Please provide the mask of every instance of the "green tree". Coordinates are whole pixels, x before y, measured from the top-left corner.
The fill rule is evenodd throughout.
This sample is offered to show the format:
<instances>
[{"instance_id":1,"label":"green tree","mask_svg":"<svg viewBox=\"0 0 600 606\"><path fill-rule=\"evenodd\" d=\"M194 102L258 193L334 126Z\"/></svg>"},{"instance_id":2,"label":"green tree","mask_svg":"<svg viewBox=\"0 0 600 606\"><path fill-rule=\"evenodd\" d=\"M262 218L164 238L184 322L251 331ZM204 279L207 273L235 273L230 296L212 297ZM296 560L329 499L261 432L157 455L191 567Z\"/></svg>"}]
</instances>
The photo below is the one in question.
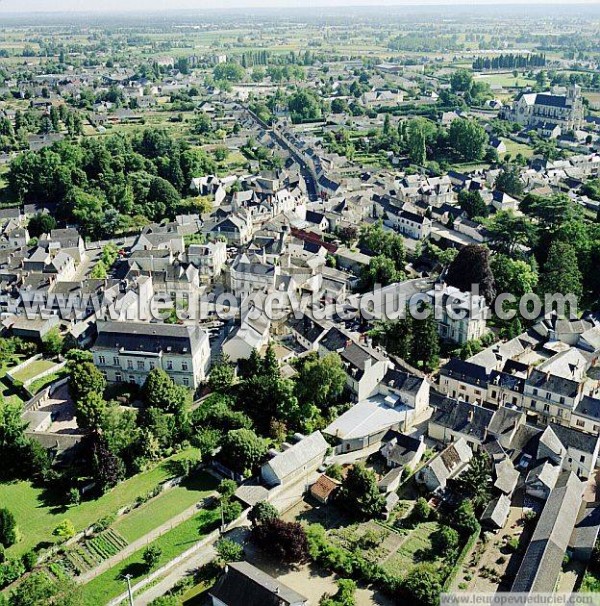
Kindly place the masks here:
<instances>
[{"instance_id":1,"label":"green tree","mask_svg":"<svg viewBox=\"0 0 600 606\"><path fill-rule=\"evenodd\" d=\"M436 368L439 362L440 344L437 325L431 305L426 305L423 310L423 314L428 316L422 319L414 319L412 323L413 329L413 334L410 359L410 363L420 363L427 370L432 370Z\"/></svg>"},{"instance_id":2,"label":"green tree","mask_svg":"<svg viewBox=\"0 0 600 606\"><path fill-rule=\"evenodd\" d=\"M80 588L65 575L59 579L53 580L44 572L35 572L24 577L10 593L9 602L10 606L83 606L83 600Z\"/></svg>"},{"instance_id":3,"label":"green tree","mask_svg":"<svg viewBox=\"0 0 600 606\"><path fill-rule=\"evenodd\" d=\"M334 596L324 595L319 602L319 606L355 606L356 604L355 595L357 587L356 582L351 579L343 579L341 578L337 580L338 591Z\"/></svg>"},{"instance_id":4,"label":"green tree","mask_svg":"<svg viewBox=\"0 0 600 606\"><path fill-rule=\"evenodd\" d=\"M142 559L144 563L147 570L151 570L157 566L159 562L162 555L162 551L161 548L155 545L150 545L146 547L142 555Z\"/></svg>"},{"instance_id":5,"label":"green tree","mask_svg":"<svg viewBox=\"0 0 600 606\"><path fill-rule=\"evenodd\" d=\"M451 76L450 84L453 92L467 92L471 89L473 82L473 77L471 72L465 69L457 69Z\"/></svg>"},{"instance_id":6,"label":"green tree","mask_svg":"<svg viewBox=\"0 0 600 606\"><path fill-rule=\"evenodd\" d=\"M435 565L431 563L420 563L415 566L406 576L400 586L399 597L401 603L409 603L413 606L437 606L439 603L439 597L442 591L442 585L439 572Z\"/></svg>"},{"instance_id":7,"label":"green tree","mask_svg":"<svg viewBox=\"0 0 600 606\"><path fill-rule=\"evenodd\" d=\"M101 392L89 392L80 399L74 402L76 419L79 428L86 429L97 430L101 425L105 415L107 407L107 403L104 399Z\"/></svg>"},{"instance_id":8,"label":"green tree","mask_svg":"<svg viewBox=\"0 0 600 606\"><path fill-rule=\"evenodd\" d=\"M78 363L69 362L69 368L70 372L69 387L70 395L75 403L79 402L92 393L103 394L106 386L106 381L102 374L92 362L87 361Z\"/></svg>"},{"instance_id":9,"label":"green tree","mask_svg":"<svg viewBox=\"0 0 600 606\"><path fill-rule=\"evenodd\" d=\"M471 292L474 285L478 285L480 294L485 298L487 303L491 304L495 298L496 293L494 277L490 267L490 255L489 250L486 246L473 244L463 247L455 259L449 267L446 276L446 281L449 285L457 288L463 292Z\"/></svg>"},{"instance_id":10,"label":"green tree","mask_svg":"<svg viewBox=\"0 0 600 606\"><path fill-rule=\"evenodd\" d=\"M520 177L520 168L516 165L512 164L510 165L505 165L497 177L495 183L495 188L500 191L504 192L511 196L517 197L521 197L523 193L523 183Z\"/></svg>"},{"instance_id":11,"label":"green tree","mask_svg":"<svg viewBox=\"0 0 600 606\"><path fill-rule=\"evenodd\" d=\"M487 133L478 123L473 120L461 118L457 118L451 123L448 135L448 141L451 147L461 156L467 161L477 161L482 159L488 139Z\"/></svg>"},{"instance_id":12,"label":"green tree","mask_svg":"<svg viewBox=\"0 0 600 606\"><path fill-rule=\"evenodd\" d=\"M537 270L526 261L515 259L503 254L493 255L491 262L491 268L495 279L496 287L498 293L510 293L519 298L528 293L534 292L537 285L539 276Z\"/></svg>"},{"instance_id":13,"label":"green tree","mask_svg":"<svg viewBox=\"0 0 600 606\"><path fill-rule=\"evenodd\" d=\"M243 560L244 548L240 545L231 539L221 538L214 546L220 561L224 564L231 562L237 562Z\"/></svg>"},{"instance_id":14,"label":"green tree","mask_svg":"<svg viewBox=\"0 0 600 606\"><path fill-rule=\"evenodd\" d=\"M264 440L258 436L254 431L247 429L231 430L223 437L219 457L222 462L236 472L242 473L253 471L262 460L266 454L267 448Z\"/></svg>"},{"instance_id":15,"label":"green tree","mask_svg":"<svg viewBox=\"0 0 600 606\"><path fill-rule=\"evenodd\" d=\"M369 265L363 268L362 279L364 288L370 288L378 284L384 286L394 283L403 281L405 277L404 272L397 270L394 262L388 257L381 255L371 259Z\"/></svg>"},{"instance_id":16,"label":"green tree","mask_svg":"<svg viewBox=\"0 0 600 606\"><path fill-rule=\"evenodd\" d=\"M18 530L16 520L11 511L5 507L1 507L0 510L0 544L6 548L10 547L17 542L18 534Z\"/></svg>"},{"instance_id":17,"label":"green tree","mask_svg":"<svg viewBox=\"0 0 600 606\"><path fill-rule=\"evenodd\" d=\"M345 372L342 365L341 359L338 354L333 353L322 357L315 354L307 356L299 361L296 367L298 373L295 379L295 390L298 400L302 403L313 404L322 409L334 404L343 391L346 379Z\"/></svg>"},{"instance_id":18,"label":"green tree","mask_svg":"<svg viewBox=\"0 0 600 606\"><path fill-rule=\"evenodd\" d=\"M578 266L577 254L574 248L568 243L555 240L550 247L547 260L544 266L540 279L540 290L541 294L553 294L574 295L578 300L582 295L582 276Z\"/></svg>"},{"instance_id":19,"label":"green tree","mask_svg":"<svg viewBox=\"0 0 600 606\"><path fill-rule=\"evenodd\" d=\"M445 525L441 525L435 533L431 537L433 552L440 555L445 558L450 558L455 554L459 544L459 535L457 531L449 526Z\"/></svg>"},{"instance_id":20,"label":"green tree","mask_svg":"<svg viewBox=\"0 0 600 606\"><path fill-rule=\"evenodd\" d=\"M463 538L466 538L477 532L479 532L481 528L474 511L473 505L470 500L465 499L461 503L452 516L452 521L455 528Z\"/></svg>"},{"instance_id":21,"label":"green tree","mask_svg":"<svg viewBox=\"0 0 600 606\"><path fill-rule=\"evenodd\" d=\"M248 517L253 526L256 526L279 517L279 513L273 504L267 501L262 501L255 504L249 512Z\"/></svg>"},{"instance_id":22,"label":"green tree","mask_svg":"<svg viewBox=\"0 0 600 606\"><path fill-rule=\"evenodd\" d=\"M227 393L233 385L235 378L235 371L233 366L230 361L229 357L224 353L215 365L212 367L208 382L209 387L211 390L223 393Z\"/></svg>"},{"instance_id":23,"label":"green tree","mask_svg":"<svg viewBox=\"0 0 600 606\"><path fill-rule=\"evenodd\" d=\"M380 492L377 483L377 479L374 472L366 467L363 463L356 463L348 472L344 480L338 493L337 502L351 512L359 519L368 519L379 516L382 512L386 501Z\"/></svg>"},{"instance_id":24,"label":"green tree","mask_svg":"<svg viewBox=\"0 0 600 606\"><path fill-rule=\"evenodd\" d=\"M63 348L64 338L60 333L59 328L53 328L45 334L42 340L42 347L45 353L49 356L53 357L57 356L61 353Z\"/></svg>"},{"instance_id":25,"label":"green tree","mask_svg":"<svg viewBox=\"0 0 600 606\"><path fill-rule=\"evenodd\" d=\"M43 234L49 234L51 230L55 229L57 225L56 219L49 214L37 213L30 218L27 228L30 236L38 238Z\"/></svg>"},{"instance_id":26,"label":"green tree","mask_svg":"<svg viewBox=\"0 0 600 606\"><path fill-rule=\"evenodd\" d=\"M489 213L489 210L479 191L474 191L460 190L458 197L458 201L461 209L465 211L470 219L477 217L487 217Z\"/></svg>"},{"instance_id":27,"label":"green tree","mask_svg":"<svg viewBox=\"0 0 600 606\"><path fill-rule=\"evenodd\" d=\"M76 531L74 526L71 520L65 519L57 525L53 531L53 535L59 538L62 542L66 541L75 536Z\"/></svg>"},{"instance_id":28,"label":"green tree","mask_svg":"<svg viewBox=\"0 0 600 606\"><path fill-rule=\"evenodd\" d=\"M486 222L486 226L489 236L489 244L492 249L502 254L511 256L519 252L522 247L531 248L537 240L537 231L536 227L527 217L515 214L511 211L500 211Z\"/></svg>"},{"instance_id":29,"label":"green tree","mask_svg":"<svg viewBox=\"0 0 600 606\"><path fill-rule=\"evenodd\" d=\"M180 413L187 407L190 395L188 390L185 387L177 385L165 371L161 369L155 368L149 372L143 385L142 392L145 402L148 407L154 407L172 413Z\"/></svg>"}]
</instances>

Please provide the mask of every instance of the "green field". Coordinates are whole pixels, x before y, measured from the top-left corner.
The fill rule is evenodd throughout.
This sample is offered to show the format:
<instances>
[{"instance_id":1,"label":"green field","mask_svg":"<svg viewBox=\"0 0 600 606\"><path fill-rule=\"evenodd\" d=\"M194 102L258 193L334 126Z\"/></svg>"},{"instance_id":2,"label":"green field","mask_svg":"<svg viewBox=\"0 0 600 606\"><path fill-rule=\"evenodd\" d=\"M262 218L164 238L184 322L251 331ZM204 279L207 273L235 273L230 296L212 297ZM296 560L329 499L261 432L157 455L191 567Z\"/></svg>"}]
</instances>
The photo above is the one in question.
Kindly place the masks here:
<instances>
[{"instance_id":1,"label":"green field","mask_svg":"<svg viewBox=\"0 0 600 606\"><path fill-rule=\"evenodd\" d=\"M35 487L29 482L16 482L9 484L0 484L0 503L8 506L16 518L22 537L21 541L6 551L9 557L19 556L40 544L55 542L52 532L59 523L66 518L72 521L77 531L85 529L103 517L117 512L121 507L133 503L138 496L145 495L166 480L174 476L168 461L184 458L198 454L196 449L188 449L166 460L152 469L137 475L121 483L111 491L94 501L86 501L77 506L71 507L56 504L56 495L49 494L43 489Z\"/></svg>"},{"instance_id":2,"label":"green field","mask_svg":"<svg viewBox=\"0 0 600 606\"><path fill-rule=\"evenodd\" d=\"M132 574L131 581L133 585L148 574L141 557L145 548L138 551L115 566L83 586L84 605L89 606L98 606L105 603L127 590L123 578L124 574ZM154 541L150 545L159 547L162 552L157 568L167 563L191 547L216 526L219 516L218 510L208 511L204 510L192 519L188 520Z\"/></svg>"},{"instance_id":3,"label":"green field","mask_svg":"<svg viewBox=\"0 0 600 606\"><path fill-rule=\"evenodd\" d=\"M536 84L535 80L525 77L520 72L516 78L512 73L500 73L498 74L485 74L480 76L476 76L474 80L485 82L492 86L494 85L504 87L515 87L520 88Z\"/></svg>"},{"instance_id":4,"label":"green field","mask_svg":"<svg viewBox=\"0 0 600 606\"><path fill-rule=\"evenodd\" d=\"M33 362L21 370L14 374L11 373L14 378L19 381L25 382L48 370L57 364L55 363L57 362L41 359Z\"/></svg>"},{"instance_id":5,"label":"green field","mask_svg":"<svg viewBox=\"0 0 600 606\"><path fill-rule=\"evenodd\" d=\"M419 562L427 559L426 555L431 548L431 535L440 527L436 522L426 522L418 525L415 529L411 531L407 538L402 544L395 554L386 561L383 566L389 573L400 576L404 576Z\"/></svg>"},{"instance_id":6,"label":"green field","mask_svg":"<svg viewBox=\"0 0 600 606\"><path fill-rule=\"evenodd\" d=\"M180 486L172 488L118 520L111 527L117 531L129 542L133 542L180 513L184 511L207 496L213 490L217 487L217 480L208 474L203 473L190 479Z\"/></svg>"},{"instance_id":7,"label":"green field","mask_svg":"<svg viewBox=\"0 0 600 606\"><path fill-rule=\"evenodd\" d=\"M513 159L519 153L523 155L523 157L528 158L534 155L534 151L533 148L526 144L521 143L513 141L509 139L502 139L505 144L507 149L506 153L511 154Z\"/></svg>"}]
</instances>

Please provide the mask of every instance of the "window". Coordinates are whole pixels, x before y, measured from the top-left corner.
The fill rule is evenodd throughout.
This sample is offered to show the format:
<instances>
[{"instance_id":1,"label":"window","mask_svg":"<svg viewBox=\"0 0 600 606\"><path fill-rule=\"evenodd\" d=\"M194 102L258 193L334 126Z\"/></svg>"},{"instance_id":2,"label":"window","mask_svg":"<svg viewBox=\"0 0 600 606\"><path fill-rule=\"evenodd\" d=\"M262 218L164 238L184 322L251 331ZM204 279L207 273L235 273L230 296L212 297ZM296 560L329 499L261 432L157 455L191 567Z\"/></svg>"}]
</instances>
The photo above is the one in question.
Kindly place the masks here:
<instances>
[{"instance_id":1,"label":"window","mask_svg":"<svg viewBox=\"0 0 600 606\"><path fill-rule=\"evenodd\" d=\"M130 383L134 383L135 382L135 378L134 375L129 375L128 379Z\"/></svg>"},{"instance_id":2,"label":"window","mask_svg":"<svg viewBox=\"0 0 600 606\"><path fill-rule=\"evenodd\" d=\"M491 397L495 399L497 396L497 394L495 390L492 390L491 395Z\"/></svg>"},{"instance_id":3,"label":"window","mask_svg":"<svg viewBox=\"0 0 600 606\"><path fill-rule=\"evenodd\" d=\"M115 381L118 382L122 382L122 377L121 373L116 373L115 376Z\"/></svg>"},{"instance_id":4,"label":"window","mask_svg":"<svg viewBox=\"0 0 600 606\"><path fill-rule=\"evenodd\" d=\"M169 359L166 363L166 366L167 370L172 370L173 368L173 362L170 360Z\"/></svg>"},{"instance_id":5,"label":"window","mask_svg":"<svg viewBox=\"0 0 600 606\"><path fill-rule=\"evenodd\" d=\"M155 362L153 361L149 361L149 366L150 370L151 370L155 368Z\"/></svg>"},{"instance_id":6,"label":"window","mask_svg":"<svg viewBox=\"0 0 600 606\"><path fill-rule=\"evenodd\" d=\"M127 368L129 369L133 369L133 361L131 360L127 360Z\"/></svg>"},{"instance_id":7,"label":"window","mask_svg":"<svg viewBox=\"0 0 600 606\"><path fill-rule=\"evenodd\" d=\"M137 361L137 369L140 370L144 370L145 368L145 364L143 360L141 361Z\"/></svg>"},{"instance_id":8,"label":"window","mask_svg":"<svg viewBox=\"0 0 600 606\"><path fill-rule=\"evenodd\" d=\"M579 418L576 422L576 425L579 427L585 427L585 421L580 419Z\"/></svg>"},{"instance_id":9,"label":"window","mask_svg":"<svg viewBox=\"0 0 600 606\"><path fill-rule=\"evenodd\" d=\"M183 383L185 386L189 386L189 379L188 377L184 377L183 379Z\"/></svg>"},{"instance_id":10,"label":"window","mask_svg":"<svg viewBox=\"0 0 600 606\"><path fill-rule=\"evenodd\" d=\"M534 388L533 391L533 395L536 396L538 395L538 390Z\"/></svg>"},{"instance_id":11,"label":"window","mask_svg":"<svg viewBox=\"0 0 600 606\"><path fill-rule=\"evenodd\" d=\"M561 404L565 404L565 397L561 396L559 401L560 401Z\"/></svg>"},{"instance_id":12,"label":"window","mask_svg":"<svg viewBox=\"0 0 600 606\"><path fill-rule=\"evenodd\" d=\"M185 360L183 363L182 361L182 369L183 371L187 371L188 369L188 364Z\"/></svg>"},{"instance_id":13,"label":"window","mask_svg":"<svg viewBox=\"0 0 600 606\"><path fill-rule=\"evenodd\" d=\"M114 366L118 366L119 365L119 361L118 357L113 357L113 364Z\"/></svg>"},{"instance_id":14,"label":"window","mask_svg":"<svg viewBox=\"0 0 600 606\"><path fill-rule=\"evenodd\" d=\"M549 412L550 410L550 406L548 404L544 404L544 412Z\"/></svg>"},{"instance_id":15,"label":"window","mask_svg":"<svg viewBox=\"0 0 600 606\"><path fill-rule=\"evenodd\" d=\"M105 356L101 355L98 358L100 364L104 365L105 363Z\"/></svg>"},{"instance_id":16,"label":"window","mask_svg":"<svg viewBox=\"0 0 600 606\"><path fill-rule=\"evenodd\" d=\"M585 455L581 455L580 458L580 462L583 463L585 462Z\"/></svg>"},{"instance_id":17,"label":"window","mask_svg":"<svg viewBox=\"0 0 600 606\"><path fill-rule=\"evenodd\" d=\"M551 398L551 393L547 392L545 397L546 397L547 400L550 400Z\"/></svg>"},{"instance_id":18,"label":"window","mask_svg":"<svg viewBox=\"0 0 600 606\"><path fill-rule=\"evenodd\" d=\"M593 425L593 431L595 432L599 432L600 430L600 425Z\"/></svg>"},{"instance_id":19,"label":"window","mask_svg":"<svg viewBox=\"0 0 600 606\"><path fill-rule=\"evenodd\" d=\"M533 399L531 402L531 407L532 409L536 409L536 403Z\"/></svg>"}]
</instances>

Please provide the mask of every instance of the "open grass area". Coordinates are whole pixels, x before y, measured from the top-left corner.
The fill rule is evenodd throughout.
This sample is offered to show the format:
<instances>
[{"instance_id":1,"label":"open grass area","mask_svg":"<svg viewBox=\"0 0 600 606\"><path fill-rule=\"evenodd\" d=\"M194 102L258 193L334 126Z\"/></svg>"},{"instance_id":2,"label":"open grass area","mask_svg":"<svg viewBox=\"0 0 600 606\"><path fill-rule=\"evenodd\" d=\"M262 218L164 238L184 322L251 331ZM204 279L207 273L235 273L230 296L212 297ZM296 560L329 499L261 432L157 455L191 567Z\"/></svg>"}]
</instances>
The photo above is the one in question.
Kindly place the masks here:
<instances>
[{"instance_id":1,"label":"open grass area","mask_svg":"<svg viewBox=\"0 0 600 606\"><path fill-rule=\"evenodd\" d=\"M5 377L7 370L17 365L20 361L16 356L15 359L9 363L0 366L0 394L7 403L14 404L23 404L23 400L16 392L14 388Z\"/></svg>"},{"instance_id":2,"label":"open grass area","mask_svg":"<svg viewBox=\"0 0 600 606\"><path fill-rule=\"evenodd\" d=\"M132 542L136 540L206 497L211 491L216 489L217 485L216 479L208 474L202 473L188 480L180 486L172 488L116 521L112 527L122 535L127 541Z\"/></svg>"},{"instance_id":3,"label":"open grass area","mask_svg":"<svg viewBox=\"0 0 600 606\"><path fill-rule=\"evenodd\" d=\"M515 77L512 72L511 73L483 74L475 77L475 80L479 80L487 83L491 86L512 87L517 87L517 88L535 85L535 80L525 77L520 72L515 79Z\"/></svg>"},{"instance_id":4,"label":"open grass area","mask_svg":"<svg viewBox=\"0 0 600 606\"><path fill-rule=\"evenodd\" d=\"M520 153L523 157L528 158L534 155L534 151L532 147L526 144L521 143L513 141L509 139L503 139L507 149L506 154L510 154L513 159L514 159L516 155Z\"/></svg>"},{"instance_id":5,"label":"open grass area","mask_svg":"<svg viewBox=\"0 0 600 606\"><path fill-rule=\"evenodd\" d=\"M66 507L60 504L59 496L47 490L35 487L29 482L16 482L9 484L0 484L0 503L8 505L15 517L22 536L21 541L7 550L7 555L12 557L21 555L39 544L55 542L52 532L59 523L66 518L72 521L77 531L83 530L101 518L117 512L121 507L133 503L138 496L146 494L174 475L170 461L197 455L197 449L188 449L162 462L154 468L139 474L121 483L108 493L94 501L85 501L75 507Z\"/></svg>"},{"instance_id":6,"label":"open grass area","mask_svg":"<svg viewBox=\"0 0 600 606\"><path fill-rule=\"evenodd\" d=\"M419 562L428 560L428 553L431 548L431 536L439 527L436 522L429 522L420 524L414 529L410 533L398 549L382 566L390 573L399 576L404 576Z\"/></svg>"},{"instance_id":7,"label":"open grass area","mask_svg":"<svg viewBox=\"0 0 600 606\"><path fill-rule=\"evenodd\" d=\"M34 378L38 375L50 369L56 365L56 362L42 359L33 362L21 370L15 373L11 373L14 378L19 381L25 382Z\"/></svg>"},{"instance_id":8,"label":"open grass area","mask_svg":"<svg viewBox=\"0 0 600 606\"><path fill-rule=\"evenodd\" d=\"M28 387L29 392L34 395L40 392L47 386L55 382L56 381L65 377L67 372L65 368L59 371L38 379L32 382Z\"/></svg>"},{"instance_id":9,"label":"open grass area","mask_svg":"<svg viewBox=\"0 0 600 606\"><path fill-rule=\"evenodd\" d=\"M84 605L89 606L97 606L105 603L127 590L123 578L125 574L132 574L131 582L134 584L149 574L142 561L142 555L145 548L138 551L115 566L83 586ZM191 547L214 528L218 522L219 514L218 510L208 511L204 510L192 519L188 520L149 544L158 547L162 553L156 568L159 568Z\"/></svg>"}]
</instances>

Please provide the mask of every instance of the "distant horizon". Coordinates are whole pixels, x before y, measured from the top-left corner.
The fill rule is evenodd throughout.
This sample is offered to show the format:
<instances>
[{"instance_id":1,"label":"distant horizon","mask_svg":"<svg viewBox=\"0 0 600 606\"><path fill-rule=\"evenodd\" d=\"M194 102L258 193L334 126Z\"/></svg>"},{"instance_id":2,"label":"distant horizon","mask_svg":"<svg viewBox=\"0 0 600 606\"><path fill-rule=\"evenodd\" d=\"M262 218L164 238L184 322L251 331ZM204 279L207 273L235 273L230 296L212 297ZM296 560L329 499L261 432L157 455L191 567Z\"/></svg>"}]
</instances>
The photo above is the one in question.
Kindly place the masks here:
<instances>
[{"instance_id":1,"label":"distant horizon","mask_svg":"<svg viewBox=\"0 0 600 606\"><path fill-rule=\"evenodd\" d=\"M197 11L220 11L263 9L322 9L406 7L416 8L420 7L429 8L438 6L449 7L491 7L501 4L496 0L425 0L418 2L414 0L378 0L371 2L367 0L305 0L300 4L299 0L199 0L131 0L124 9L122 0L105 0L102 4L96 3L89 7L89 0L55 0L49 9L47 0L0 0L0 13L11 16L71 13L110 14L135 14L152 12ZM573 3L562 0L511 0L501 8L512 7L524 8L550 5L554 7L581 6L589 7L596 6L600 7L600 0L577 0Z\"/></svg>"}]
</instances>

